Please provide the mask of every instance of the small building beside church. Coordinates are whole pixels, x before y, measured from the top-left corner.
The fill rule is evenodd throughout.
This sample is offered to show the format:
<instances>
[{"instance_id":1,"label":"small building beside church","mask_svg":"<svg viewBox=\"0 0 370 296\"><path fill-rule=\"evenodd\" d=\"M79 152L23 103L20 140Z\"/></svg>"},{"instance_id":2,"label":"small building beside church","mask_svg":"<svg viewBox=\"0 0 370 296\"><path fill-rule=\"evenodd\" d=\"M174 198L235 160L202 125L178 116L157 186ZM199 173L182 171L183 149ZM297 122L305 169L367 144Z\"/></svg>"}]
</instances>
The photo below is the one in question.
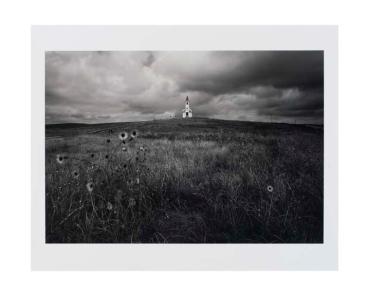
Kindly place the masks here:
<instances>
[{"instance_id":1,"label":"small building beside church","mask_svg":"<svg viewBox=\"0 0 370 296\"><path fill-rule=\"evenodd\" d=\"M182 117L185 118L191 118L192 116L192 110L190 108L190 104L188 96L187 95L185 102L185 109L183 109L183 112Z\"/></svg>"}]
</instances>

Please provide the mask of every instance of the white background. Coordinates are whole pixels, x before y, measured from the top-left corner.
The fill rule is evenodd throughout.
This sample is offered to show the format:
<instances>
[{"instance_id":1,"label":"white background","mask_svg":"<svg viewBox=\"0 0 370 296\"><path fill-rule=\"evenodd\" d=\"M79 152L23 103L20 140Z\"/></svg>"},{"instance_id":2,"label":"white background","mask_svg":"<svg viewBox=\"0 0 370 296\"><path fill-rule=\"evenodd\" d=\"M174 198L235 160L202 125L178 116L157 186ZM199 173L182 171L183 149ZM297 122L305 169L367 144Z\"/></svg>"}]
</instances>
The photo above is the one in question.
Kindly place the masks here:
<instances>
[{"instance_id":1,"label":"white background","mask_svg":"<svg viewBox=\"0 0 370 296\"><path fill-rule=\"evenodd\" d=\"M369 153L369 93L368 88L370 77L369 72L369 9L364 1L315 1L224 1L202 1L198 0L176 1L106 1L18 1L1 1L0 8L0 37L1 125L0 165L1 169L0 240L0 295L20 294L55 295L108 295L114 293L137 295L222 295L226 294L279 295L322 295L343 294L369 295L370 234ZM30 272L30 66L30 24L36 25L125 24L216 24L220 25L267 24L320 24L339 24L339 190L339 272Z\"/></svg>"}]
</instances>

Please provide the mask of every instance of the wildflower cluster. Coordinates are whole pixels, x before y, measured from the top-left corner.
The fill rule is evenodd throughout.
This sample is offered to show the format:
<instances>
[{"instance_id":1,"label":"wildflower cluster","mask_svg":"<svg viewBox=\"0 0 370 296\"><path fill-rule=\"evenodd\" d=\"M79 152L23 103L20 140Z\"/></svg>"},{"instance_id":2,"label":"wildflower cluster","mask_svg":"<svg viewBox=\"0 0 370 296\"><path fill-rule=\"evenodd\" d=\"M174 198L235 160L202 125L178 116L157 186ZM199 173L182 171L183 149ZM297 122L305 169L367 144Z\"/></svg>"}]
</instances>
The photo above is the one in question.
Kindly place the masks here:
<instances>
[{"instance_id":1,"label":"wildflower cluster","mask_svg":"<svg viewBox=\"0 0 370 296\"><path fill-rule=\"evenodd\" d=\"M146 157L149 150L146 145L137 142L139 134L138 130L126 131L120 131L116 137L112 137L113 131L109 129L108 136L104 140L105 149L98 151L93 151L87 152L84 157L70 157L63 153L56 154L56 159L57 165L65 169L75 181L74 185L77 186L83 185L85 189L85 203L97 213L104 216L105 211L123 215L125 211L130 210L131 215L135 215L133 211L141 200L139 188L142 184L141 180L144 169ZM83 198L79 197L79 202L82 202ZM113 140L118 138L118 142Z\"/></svg>"}]
</instances>

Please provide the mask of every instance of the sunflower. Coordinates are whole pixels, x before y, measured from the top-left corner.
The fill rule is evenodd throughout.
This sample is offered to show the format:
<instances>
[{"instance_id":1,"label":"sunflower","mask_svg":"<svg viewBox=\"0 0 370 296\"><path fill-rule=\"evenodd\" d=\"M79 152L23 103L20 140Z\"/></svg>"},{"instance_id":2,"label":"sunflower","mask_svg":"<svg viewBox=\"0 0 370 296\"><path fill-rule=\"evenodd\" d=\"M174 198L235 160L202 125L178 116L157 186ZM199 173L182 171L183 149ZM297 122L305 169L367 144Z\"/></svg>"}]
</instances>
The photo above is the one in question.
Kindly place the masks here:
<instances>
[{"instance_id":1,"label":"sunflower","mask_svg":"<svg viewBox=\"0 0 370 296\"><path fill-rule=\"evenodd\" d=\"M135 139L138 135L138 131L136 130L134 130L132 131L130 136L132 136L130 137Z\"/></svg>"},{"instance_id":2,"label":"sunflower","mask_svg":"<svg viewBox=\"0 0 370 296\"><path fill-rule=\"evenodd\" d=\"M119 133L119 139L123 141L127 139L128 137L128 133L124 131L123 131Z\"/></svg>"},{"instance_id":3,"label":"sunflower","mask_svg":"<svg viewBox=\"0 0 370 296\"><path fill-rule=\"evenodd\" d=\"M72 173L72 175L74 178L78 178L79 177L79 173L78 170L74 170Z\"/></svg>"},{"instance_id":4,"label":"sunflower","mask_svg":"<svg viewBox=\"0 0 370 296\"><path fill-rule=\"evenodd\" d=\"M65 159L67 158L63 155L61 154L59 154L56 156L56 160L59 164L63 164Z\"/></svg>"},{"instance_id":5,"label":"sunflower","mask_svg":"<svg viewBox=\"0 0 370 296\"><path fill-rule=\"evenodd\" d=\"M88 192L91 193L92 192L94 188L94 184L92 182L88 182L86 185Z\"/></svg>"},{"instance_id":6,"label":"sunflower","mask_svg":"<svg viewBox=\"0 0 370 296\"><path fill-rule=\"evenodd\" d=\"M267 191L270 193L272 193L274 189L273 190L273 186L269 185L267 187Z\"/></svg>"}]
</instances>

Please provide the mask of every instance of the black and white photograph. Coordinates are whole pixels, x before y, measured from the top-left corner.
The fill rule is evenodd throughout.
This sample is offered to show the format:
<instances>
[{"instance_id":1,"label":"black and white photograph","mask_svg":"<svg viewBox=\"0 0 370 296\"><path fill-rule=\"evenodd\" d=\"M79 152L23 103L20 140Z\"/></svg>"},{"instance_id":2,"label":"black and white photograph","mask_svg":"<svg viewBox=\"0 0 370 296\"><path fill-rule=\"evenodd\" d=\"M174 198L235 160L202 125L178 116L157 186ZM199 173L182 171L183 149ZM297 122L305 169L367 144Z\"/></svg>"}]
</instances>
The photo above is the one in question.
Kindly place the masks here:
<instances>
[{"instance_id":1,"label":"black and white photograph","mask_svg":"<svg viewBox=\"0 0 370 296\"><path fill-rule=\"evenodd\" d=\"M283 50L246 51L45 51L45 243L203 244L323 244L324 238L324 50Z\"/></svg>"},{"instance_id":2,"label":"black and white photograph","mask_svg":"<svg viewBox=\"0 0 370 296\"><path fill-rule=\"evenodd\" d=\"M369 294L367 282L370 260L367 212L370 206L367 190L369 159L368 115L369 111L367 62L369 53L367 6L356 3L273 1L189 1L182 3L170 1L100 1L59 3L20 0L7 2L3 10L2 83L2 214L1 295L16 294L100 295L121 292L132 295L213 295L285 295Z\"/></svg>"}]
</instances>

